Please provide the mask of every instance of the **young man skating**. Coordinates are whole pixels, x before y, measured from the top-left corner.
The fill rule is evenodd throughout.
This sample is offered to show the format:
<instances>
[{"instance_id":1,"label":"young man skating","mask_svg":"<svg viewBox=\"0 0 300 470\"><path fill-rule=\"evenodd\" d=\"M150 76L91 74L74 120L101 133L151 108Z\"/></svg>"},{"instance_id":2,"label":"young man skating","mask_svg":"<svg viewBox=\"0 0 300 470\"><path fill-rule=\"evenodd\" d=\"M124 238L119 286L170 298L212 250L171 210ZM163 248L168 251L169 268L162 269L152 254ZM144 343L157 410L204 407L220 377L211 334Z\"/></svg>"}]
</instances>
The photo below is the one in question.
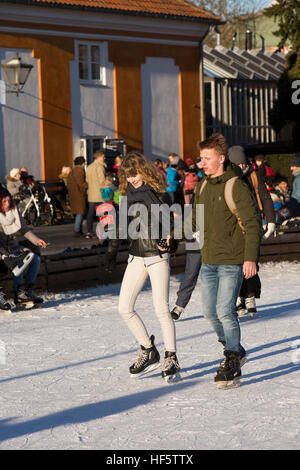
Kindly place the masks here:
<instances>
[{"instance_id":1,"label":"young man skating","mask_svg":"<svg viewBox=\"0 0 300 470\"><path fill-rule=\"evenodd\" d=\"M260 242L260 222L254 203L247 185L239 178L235 179L232 188L232 197L236 205L237 213L232 212L225 199L225 184L236 175L233 170L227 156L228 148L224 137L220 134L215 134L198 144L205 177L196 187L193 208L193 229L196 233L199 229L204 231L204 242L201 250L202 258L202 264L200 272L200 284L202 303L202 312L210 322L216 333L219 342L223 344L225 358L218 368L215 380L219 388L226 388L239 385L241 373L241 366L244 362L246 353L240 342L240 327L236 312L236 302L244 275L246 279L256 274ZM204 227L196 227L196 212L202 203L204 207Z\"/></svg>"}]
</instances>

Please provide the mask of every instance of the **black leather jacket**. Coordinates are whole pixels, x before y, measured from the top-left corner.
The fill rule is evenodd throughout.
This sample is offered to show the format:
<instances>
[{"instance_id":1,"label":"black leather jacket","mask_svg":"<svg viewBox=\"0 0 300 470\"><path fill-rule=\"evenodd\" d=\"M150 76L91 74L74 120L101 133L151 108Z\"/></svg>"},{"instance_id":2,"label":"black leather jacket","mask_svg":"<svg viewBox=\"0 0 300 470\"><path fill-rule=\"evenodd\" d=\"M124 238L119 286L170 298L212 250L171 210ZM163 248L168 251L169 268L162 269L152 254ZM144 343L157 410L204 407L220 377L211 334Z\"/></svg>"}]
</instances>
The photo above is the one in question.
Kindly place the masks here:
<instances>
[{"instance_id":1,"label":"black leather jacket","mask_svg":"<svg viewBox=\"0 0 300 470\"><path fill-rule=\"evenodd\" d=\"M170 222L170 232L173 228L173 217L169 210L171 202L167 193L161 194L157 194L149 185L145 184L139 188L136 189L129 183L127 194L127 206L128 213L133 215L128 215L128 224L129 254L134 256L145 257L156 256L164 253L157 248L157 243L160 238L165 238L167 234L163 232L162 221L167 222L166 227L167 230ZM155 237L151 236L151 231L153 235L153 228L157 236ZM153 213L153 205L156 205L155 211ZM132 235L132 228L135 233L134 238ZM158 208L161 211L158 213ZM139 212L139 206L141 210Z\"/></svg>"}]
</instances>

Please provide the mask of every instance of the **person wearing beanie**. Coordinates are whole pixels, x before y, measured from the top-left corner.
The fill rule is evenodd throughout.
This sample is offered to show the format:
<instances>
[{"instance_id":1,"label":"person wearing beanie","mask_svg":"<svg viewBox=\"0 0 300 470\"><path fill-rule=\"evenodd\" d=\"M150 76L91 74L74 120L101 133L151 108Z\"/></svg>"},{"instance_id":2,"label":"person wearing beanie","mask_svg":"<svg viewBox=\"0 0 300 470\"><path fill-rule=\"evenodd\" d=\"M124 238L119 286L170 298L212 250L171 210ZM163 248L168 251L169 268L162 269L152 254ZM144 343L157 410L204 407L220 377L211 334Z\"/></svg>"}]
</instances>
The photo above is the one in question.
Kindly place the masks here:
<instances>
[{"instance_id":1,"label":"person wearing beanie","mask_svg":"<svg viewBox=\"0 0 300 470\"><path fill-rule=\"evenodd\" d=\"M291 158L290 167L293 177L292 189L291 196L288 207L291 217L300 217L300 151L295 156Z\"/></svg>"},{"instance_id":2,"label":"person wearing beanie","mask_svg":"<svg viewBox=\"0 0 300 470\"><path fill-rule=\"evenodd\" d=\"M6 184L7 188L11 195L15 198L15 196L19 194L23 183L22 184L20 170L17 168L13 168L5 178L6 180Z\"/></svg>"},{"instance_id":3,"label":"person wearing beanie","mask_svg":"<svg viewBox=\"0 0 300 470\"><path fill-rule=\"evenodd\" d=\"M110 187L100 188L100 191L103 202L96 207L96 215L100 218L96 228L96 233L100 243L107 243L107 249L104 261L104 269L106 273L111 274L114 270L116 266L116 260L119 248L119 209L118 204L114 202L114 192Z\"/></svg>"},{"instance_id":4,"label":"person wearing beanie","mask_svg":"<svg viewBox=\"0 0 300 470\"><path fill-rule=\"evenodd\" d=\"M234 145L236 146L231 146L228 150L228 157L231 162L232 163L238 166L242 165L244 169L245 169L248 164L245 152L243 147L238 145Z\"/></svg>"},{"instance_id":5,"label":"person wearing beanie","mask_svg":"<svg viewBox=\"0 0 300 470\"><path fill-rule=\"evenodd\" d=\"M104 202L112 202L114 198L114 191L109 187L105 187L107 188L101 188L100 191L103 201Z\"/></svg>"},{"instance_id":6,"label":"person wearing beanie","mask_svg":"<svg viewBox=\"0 0 300 470\"><path fill-rule=\"evenodd\" d=\"M233 146L229 148L228 153L229 160L242 171L242 179L248 186L254 198L257 202L257 207L261 214L261 221L263 216L265 216L267 221L267 229L263 236L264 240L268 238L275 232L276 226L276 217L272 199L259 173L255 172L252 166L248 164L245 152L243 146ZM260 298L261 290L261 281L257 272L252 278L246 279L244 277L237 302L237 310L238 316L243 316L247 311L250 316L252 316L257 312L255 298Z\"/></svg>"},{"instance_id":7,"label":"person wearing beanie","mask_svg":"<svg viewBox=\"0 0 300 470\"><path fill-rule=\"evenodd\" d=\"M42 298L35 295L33 289L35 281L39 271L40 263L40 257L37 253L40 247L45 249L47 245L44 240L37 237L27 226L15 205L13 198L7 189L2 187L0 190L0 252L2 256L18 256L24 251L24 247L30 247L30 250L34 252L27 269L26 275L25 288L22 290L23 273L14 276L13 280L14 292L14 301L16 305L32 302L37 304L43 302ZM18 234L24 236L25 240L20 242L15 239ZM38 248L34 249L35 245Z\"/></svg>"}]
</instances>

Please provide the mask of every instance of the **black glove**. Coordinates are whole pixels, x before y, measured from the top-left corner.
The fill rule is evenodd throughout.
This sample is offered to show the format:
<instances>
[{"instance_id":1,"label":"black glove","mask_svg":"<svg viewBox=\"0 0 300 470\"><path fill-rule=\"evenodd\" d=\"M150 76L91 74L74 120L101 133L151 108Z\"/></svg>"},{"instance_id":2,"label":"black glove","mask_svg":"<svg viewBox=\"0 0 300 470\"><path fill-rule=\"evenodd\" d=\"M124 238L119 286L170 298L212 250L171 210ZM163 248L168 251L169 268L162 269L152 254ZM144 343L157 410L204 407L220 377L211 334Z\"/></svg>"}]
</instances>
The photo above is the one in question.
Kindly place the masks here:
<instances>
[{"instance_id":1,"label":"black glove","mask_svg":"<svg viewBox=\"0 0 300 470\"><path fill-rule=\"evenodd\" d=\"M178 243L174 238L170 238L169 241L169 245L167 244L167 240L165 239L160 239L157 244L159 247L164 248L166 252L171 253L171 254L176 252L178 247Z\"/></svg>"}]
</instances>

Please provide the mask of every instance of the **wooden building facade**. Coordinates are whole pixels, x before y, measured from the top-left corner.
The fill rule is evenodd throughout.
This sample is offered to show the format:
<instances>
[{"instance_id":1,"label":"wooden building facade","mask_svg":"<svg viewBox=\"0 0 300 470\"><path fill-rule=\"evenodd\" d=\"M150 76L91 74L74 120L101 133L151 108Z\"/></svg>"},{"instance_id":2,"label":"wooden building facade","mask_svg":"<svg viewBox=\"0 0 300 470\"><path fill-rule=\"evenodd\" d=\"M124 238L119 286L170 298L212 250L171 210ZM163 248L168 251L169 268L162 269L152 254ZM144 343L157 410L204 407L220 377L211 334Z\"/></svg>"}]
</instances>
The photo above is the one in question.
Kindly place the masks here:
<instances>
[{"instance_id":1,"label":"wooden building facade","mask_svg":"<svg viewBox=\"0 0 300 470\"><path fill-rule=\"evenodd\" d=\"M0 3L0 63L6 62L18 53L22 60L34 65L21 95L6 92L3 74L0 96L0 171L1 181L12 167L26 166L35 177L41 179L56 179L63 165L72 165L74 158L84 150L90 160L92 152L102 144L104 137L125 139L128 148L142 151L150 158L166 158L169 152L174 151L184 157L197 155L196 142L204 136L201 47L201 42L210 25L218 23L218 18L184 0L174 0L151 2L144 0L132 2L105 0L8 0Z\"/></svg>"}]
</instances>

